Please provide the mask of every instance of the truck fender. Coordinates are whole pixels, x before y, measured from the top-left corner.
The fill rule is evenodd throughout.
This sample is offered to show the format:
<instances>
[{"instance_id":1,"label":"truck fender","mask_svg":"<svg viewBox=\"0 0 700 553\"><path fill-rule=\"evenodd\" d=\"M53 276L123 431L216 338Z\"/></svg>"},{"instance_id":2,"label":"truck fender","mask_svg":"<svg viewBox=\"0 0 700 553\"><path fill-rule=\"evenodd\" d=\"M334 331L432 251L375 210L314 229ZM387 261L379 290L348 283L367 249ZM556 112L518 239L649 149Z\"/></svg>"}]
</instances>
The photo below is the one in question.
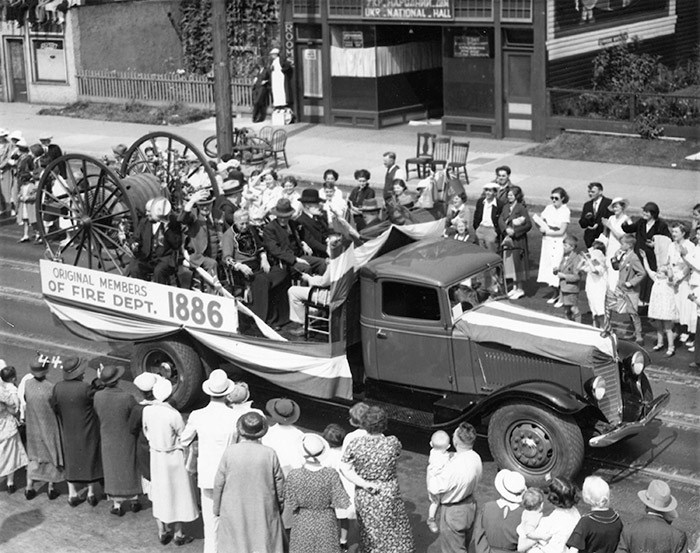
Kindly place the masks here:
<instances>
[{"instance_id":1,"label":"truck fender","mask_svg":"<svg viewBox=\"0 0 700 553\"><path fill-rule=\"evenodd\" d=\"M499 407L505 403L520 402L525 401L535 403L552 410L561 415L574 415L592 406L575 395L568 389L556 383L545 381L524 381L502 387L481 401L469 408L453 420L433 425L433 428L446 428L453 427L463 421L477 419L491 414Z\"/></svg>"},{"instance_id":2,"label":"truck fender","mask_svg":"<svg viewBox=\"0 0 700 553\"><path fill-rule=\"evenodd\" d=\"M641 346L632 341L620 339L617 344L617 349L619 361L623 361L627 358L632 356L634 353L639 352L644 356L645 361L645 365L649 365L651 362L651 358L648 352Z\"/></svg>"}]
</instances>

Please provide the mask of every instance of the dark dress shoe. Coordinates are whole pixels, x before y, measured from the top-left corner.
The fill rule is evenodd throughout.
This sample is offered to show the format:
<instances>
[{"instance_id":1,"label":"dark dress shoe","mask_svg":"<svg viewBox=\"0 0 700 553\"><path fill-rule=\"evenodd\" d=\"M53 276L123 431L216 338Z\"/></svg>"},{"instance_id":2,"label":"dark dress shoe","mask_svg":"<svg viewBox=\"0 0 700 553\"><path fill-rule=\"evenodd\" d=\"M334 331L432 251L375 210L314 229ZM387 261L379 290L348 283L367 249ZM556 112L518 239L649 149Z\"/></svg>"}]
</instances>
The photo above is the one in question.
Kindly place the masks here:
<instances>
[{"instance_id":1,"label":"dark dress shoe","mask_svg":"<svg viewBox=\"0 0 700 553\"><path fill-rule=\"evenodd\" d=\"M180 546L187 544L195 540L193 536L185 535L181 535L183 536L176 536L174 537L174 541L175 545Z\"/></svg>"},{"instance_id":2,"label":"dark dress shoe","mask_svg":"<svg viewBox=\"0 0 700 553\"><path fill-rule=\"evenodd\" d=\"M125 514L125 510L123 506L124 505L115 506L113 505L110 510L110 514L112 514L120 517L124 515Z\"/></svg>"},{"instance_id":3,"label":"dark dress shoe","mask_svg":"<svg viewBox=\"0 0 700 553\"><path fill-rule=\"evenodd\" d=\"M73 496L75 497L69 497L68 499L68 503L71 507L75 507L86 501L86 497L77 496Z\"/></svg>"},{"instance_id":4,"label":"dark dress shoe","mask_svg":"<svg viewBox=\"0 0 700 553\"><path fill-rule=\"evenodd\" d=\"M87 498L87 503L93 507L95 507L98 503L98 498L94 495L88 495Z\"/></svg>"},{"instance_id":5,"label":"dark dress shoe","mask_svg":"<svg viewBox=\"0 0 700 553\"><path fill-rule=\"evenodd\" d=\"M35 490L33 489L26 489L24 493L25 497L27 500L31 500L35 498L37 494Z\"/></svg>"},{"instance_id":6,"label":"dark dress shoe","mask_svg":"<svg viewBox=\"0 0 700 553\"><path fill-rule=\"evenodd\" d=\"M60 496L60 492L59 492L53 488L48 490L47 495L49 500L53 500L59 497Z\"/></svg>"},{"instance_id":7,"label":"dark dress shoe","mask_svg":"<svg viewBox=\"0 0 700 553\"><path fill-rule=\"evenodd\" d=\"M7 493L10 495L14 494L16 491L16 487L14 484L11 484L7 485Z\"/></svg>"},{"instance_id":8,"label":"dark dress shoe","mask_svg":"<svg viewBox=\"0 0 700 553\"><path fill-rule=\"evenodd\" d=\"M166 532L166 533L159 535L159 540L162 545L166 545L171 542L173 538L173 534L170 532Z\"/></svg>"},{"instance_id":9,"label":"dark dress shoe","mask_svg":"<svg viewBox=\"0 0 700 553\"><path fill-rule=\"evenodd\" d=\"M142 509L142 505L139 501L135 501L131 503L131 510L133 513L137 513L141 511Z\"/></svg>"}]
</instances>

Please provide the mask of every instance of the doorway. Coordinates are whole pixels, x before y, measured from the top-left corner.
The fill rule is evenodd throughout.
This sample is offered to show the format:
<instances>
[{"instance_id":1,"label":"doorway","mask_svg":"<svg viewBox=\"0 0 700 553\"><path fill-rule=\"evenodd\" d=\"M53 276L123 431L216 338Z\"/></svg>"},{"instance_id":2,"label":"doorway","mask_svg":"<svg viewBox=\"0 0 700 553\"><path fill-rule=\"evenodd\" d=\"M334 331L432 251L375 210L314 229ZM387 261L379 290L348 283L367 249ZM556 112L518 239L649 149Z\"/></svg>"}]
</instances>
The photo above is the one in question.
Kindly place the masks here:
<instances>
[{"instance_id":1,"label":"doorway","mask_svg":"<svg viewBox=\"0 0 700 553\"><path fill-rule=\"evenodd\" d=\"M8 100L16 102L28 102L27 85L25 66L24 38L6 38L6 55L8 71Z\"/></svg>"},{"instance_id":2,"label":"doorway","mask_svg":"<svg viewBox=\"0 0 700 553\"><path fill-rule=\"evenodd\" d=\"M506 137L523 138L532 138L532 98L531 87L532 65L532 52L522 51L504 51L503 65L504 71L504 127Z\"/></svg>"}]
</instances>

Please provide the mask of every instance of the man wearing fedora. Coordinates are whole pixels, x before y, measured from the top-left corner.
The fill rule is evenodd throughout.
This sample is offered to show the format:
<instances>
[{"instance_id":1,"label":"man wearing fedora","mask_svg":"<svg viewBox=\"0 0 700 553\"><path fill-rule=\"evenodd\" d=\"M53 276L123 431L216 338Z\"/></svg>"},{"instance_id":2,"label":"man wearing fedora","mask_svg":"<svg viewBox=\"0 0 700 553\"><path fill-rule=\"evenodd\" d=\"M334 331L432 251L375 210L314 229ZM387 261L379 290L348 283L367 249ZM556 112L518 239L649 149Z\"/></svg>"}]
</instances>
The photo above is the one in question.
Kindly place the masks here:
<instances>
[{"instance_id":1,"label":"man wearing fedora","mask_svg":"<svg viewBox=\"0 0 700 553\"><path fill-rule=\"evenodd\" d=\"M323 213L321 205L323 201L320 196L318 190L314 188L308 188L302 191L300 199L302 206L302 211L295 221L299 227L300 235L303 242L308 245L314 256L321 258L327 258L326 245L326 240L330 234L330 231L327 219Z\"/></svg>"},{"instance_id":2,"label":"man wearing fedora","mask_svg":"<svg viewBox=\"0 0 700 553\"><path fill-rule=\"evenodd\" d=\"M591 182L588 186L588 191L589 201L584 203L581 216L579 222L580 227L584 230L584 241L586 248L590 248L596 238L602 234L605 229L602 223L603 217L607 218L609 214L609 210L612 200L603 195L603 184L596 182Z\"/></svg>"},{"instance_id":3,"label":"man wearing fedora","mask_svg":"<svg viewBox=\"0 0 700 553\"><path fill-rule=\"evenodd\" d=\"M39 135L39 140L44 152L42 157L44 158L43 165L46 166L63 155L61 148L56 144L52 143L53 136L48 132L44 132ZM67 176L67 169L65 163L63 162L58 165L58 174L65 179Z\"/></svg>"},{"instance_id":4,"label":"man wearing fedora","mask_svg":"<svg viewBox=\"0 0 700 553\"><path fill-rule=\"evenodd\" d=\"M284 475L274 450L260 443L268 430L268 424L264 416L258 412L252 411L240 416L236 425L239 441L225 450L214 479L213 502L213 515L219 517L219 523L217 544L219 553L237 553L257 551L269 553L284 553L284 533L282 521L282 513L284 505Z\"/></svg>"},{"instance_id":5,"label":"man wearing fedora","mask_svg":"<svg viewBox=\"0 0 700 553\"><path fill-rule=\"evenodd\" d=\"M669 486L661 480L652 480L646 490L638 491L638 497L646 507L646 514L638 520L624 526L617 549L617 553L682 553L686 552L687 536L684 532L673 527L671 523L677 516L676 510L677 500L671 493Z\"/></svg>"},{"instance_id":6,"label":"man wearing fedora","mask_svg":"<svg viewBox=\"0 0 700 553\"><path fill-rule=\"evenodd\" d=\"M219 522L213 511L213 492L215 475L224 452L228 446L236 442L236 425L239 415L227 407L226 397L233 392L236 386L220 368L210 372L209 378L202 384L202 389L209 397L209 404L204 408L192 411L181 437L181 445L190 446L197 437L198 441L197 472L197 484L200 490L202 515L204 528L204 553L217 553L217 531Z\"/></svg>"},{"instance_id":7,"label":"man wearing fedora","mask_svg":"<svg viewBox=\"0 0 700 553\"><path fill-rule=\"evenodd\" d=\"M65 462L65 475L68 482L69 497L68 502L70 506L74 507L86 500L94 507L98 502L95 487L96 481L103 479L103 473L100 446L99 421L93 405L93 398L96 388L84 382L84 364L79 357L61 358L60 367L64 379L54 385L51 404L59 419Z\"/></svg>"}]
</instances>

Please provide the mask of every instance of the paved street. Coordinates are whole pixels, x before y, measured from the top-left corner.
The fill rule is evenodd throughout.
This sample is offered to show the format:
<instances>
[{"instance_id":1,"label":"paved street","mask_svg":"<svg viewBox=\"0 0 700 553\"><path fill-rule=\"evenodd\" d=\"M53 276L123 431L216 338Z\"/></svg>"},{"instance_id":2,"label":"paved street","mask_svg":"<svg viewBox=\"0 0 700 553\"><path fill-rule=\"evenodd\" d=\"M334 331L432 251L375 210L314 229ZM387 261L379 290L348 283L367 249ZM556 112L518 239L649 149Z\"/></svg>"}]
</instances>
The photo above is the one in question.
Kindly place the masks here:
<instances>
[{"instance_id":1,"label":"paved street","mask_svg":"<svg viewBox=\"0 0 700 553\"><path fill-rule=\"evenodd\" d=\"M582 476L597 473L612 483L613 505L630 522L643 512L636 495L653 477L668 480L680 504L677 526L689 532L698 530L700 485L700 374L689 369L690 354L682 347L671 360L652 352L653 365L647 371L655 393L672 392L671 403L662 417L638 436L603 450L588 450ZM651 199L658 201L664 214L688 217L690 207L700 200L697 172L539 159L517 155L531 143L473 139L470 157L470 205L485 180L491 180L495 166L505 163L513 166L515 183L522 184L534 205L547 203L551 187L562 185L572 194L571 208L578 209L585 199L586 184L593 179L605 183L608 195L628 196L635 206ZM140 513L117 518L109 514L109 503L104 501L94 508L84 504L72 510L66 503L65 486L59 488L65 494L51 503L44 493L28 503L20 491L9 497L0 483L0 553L30 553L47 549L62 552L163 551L149 507ZM0 238L0 356L24 374L37 351L83 356L90 365L85 378L92 379L98 362L128 362L132 354L132 345L82 341L54 323L40 295L38 264L44 247L17 243L21 230L15 225L5 225ZM382 180L381 152L394 148L401 159L414 153L415 132L423 128L406 126L376 131L299 124L292 128L288 146L291 167L287 172L320 182L323 170L333 166L341 175L341 182L351 184L353 170L365 166L374 174L374 184ZM102 156L117 142L130 143L152 129L146 126L35 116L36 106L0 103L0 126L23 129L30 141L40 130L49 129L65 150ZM429 434L395 428L405 447L400 462L400 484L412 524L418 552L438 553L438 548L425 523L428 504L425 483ZM478 450L485 462L485 476L477 494L480 502L495 497L492 482L497 469L488 452L485 439L479 439ZM169 130L182 134L199 145L213 130L212 120ZM304 410L301 425L319 431L337 416L321 411ZM524 305L563 314L546 306L532 285ZM200 539L178 550L201 551ZM530 258L537 260L540 246L534 239ZM198 521L188 530L201 539L201 526ZM133 390L129 377L123 386Z\"/></svg>"}]
</instances>

